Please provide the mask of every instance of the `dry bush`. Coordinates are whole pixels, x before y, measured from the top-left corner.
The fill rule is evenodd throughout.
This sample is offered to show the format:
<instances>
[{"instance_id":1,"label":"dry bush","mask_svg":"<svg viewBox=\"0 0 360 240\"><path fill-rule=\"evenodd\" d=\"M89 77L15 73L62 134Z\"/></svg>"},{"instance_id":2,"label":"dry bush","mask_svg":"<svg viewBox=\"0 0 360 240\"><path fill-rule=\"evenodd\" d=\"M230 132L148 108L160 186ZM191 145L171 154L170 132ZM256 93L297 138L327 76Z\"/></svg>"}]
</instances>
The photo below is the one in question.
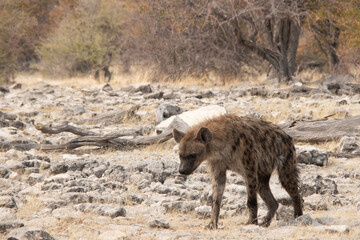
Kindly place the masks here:
<instances>
[{"instance_id":1,"label":"dry bush","mask_svg":"<svg viewBox=\"0 0 360 240\"><path fill-rule=\"evenodd\" d=\"M341 50L339 56L340 61L336 68L330 70L331 73L336 74L349 74L359 81L360 79L360 46L359 48L355 47L350 47L347 49Z\"/></svg>"},{"instance_id":2,"label":"dry bush","mask_svg":"<svg viewBox=\"0 0 360 240\"><path fill-rule=\"evenodd\" d=\"M340 1L332 0L327 1L314 1L316 7L313 8L309 11L304 25L298 53L299 72L310 69L318 69L324 72L332 74L354 74L353 71L360 63L358 58L360 50L360 13L359 2L355 0L344 0Z\"/></svg>"},{"instance_id":3,"label":"dry bush","mask_svg":"<svg viewBox=\"0 0 360 240\"><path fill-rule=\"evenodd\" d=\"M127 42L126 51L123 58L130 62L157 68L156 77L163 73L171 79L175 80L183 76L200 77L211 72L225 76L231 75L235 76L242 71L242 66L246 65L261 71L261 59L267 61L275 70L279 77L291 78L296 68L295 56L302 22L306 8L304 1L270 1L266 0L258 1L209 1L205 0L197 1L188 0L174 1L157 0L153 1L139 0L139 8L133 21L129 23L130 29L130 38Z\"/></svg>"},{"instance_id":4,"label":"dry bush","mask_svg":"<svg viewBox=\"0 0 360 240\"><path fill-rule=\"evenodd\" d=\"M31 63L39 61L39 57L36 52L36 49L39 45L42 38L48 34L51 30L64 15L69 8L65 8L74 6L76 0L4 0L0 2L0 81L7 82L14 79L15 72L24 71L33 72L34 69L31 68Z\"/></svg>"},{"instance_id":5,"label":"dry bush","mask_svg":"<svg viewBox=\"0 0 360 240\"><path fill-rule=\"evenodd\" d=\"M33 45L33 38L32 31L37 22L25 10L18 6L19 1L5 0L0 2L0 83L4 82L7 83L14 79L14 75L16 71L22 68L23 59L26 59L28 53Z\"/></svg>"},{"instance_id":6,"label":"dry bush","mask_svg":"<svg viewBox=\"0 0 360 240\"><path fill-rule=\"evenodd\" d=\"M126 16L125 4L124 1L110 0L80 0L77 5L59 24L58 28L46 39L38 50L42 61L42 66L45 72L52 75L61 76L72 76L83 73L89 73L107 67L112 64L112 60L121 52L121 43L118 39L121 34L122 25Z\"/></svg>"},{"instance_id":7,"label":"dry bush","mask_svg":"<svg viewBox=\"0 0 360 240\"><path fill-rule=\"evenodd\" d=\"M211 80L210 74L216 75L219 79L232 78L240 78L244 71L244 65L261 74L265 73L273 75L277 75L279 79L290 80L298 71L317 68L328 73L337 72L346 72L342 62L346 59L344 49L350 46L359 49L358 31L360 13L357 1L351 0L331 1L270 1L266 0L258 1L211 1L203 0L199 1L187 0L176 1L156 0L136 0L138 7L135 18L128 22L127 34L124 39L126 43L122 58L127 64L153 69L153 80L158 81L164 79L176 81L191 78L197 79L205 77ZM296 58L300 52L300 59Z\"/></svg>"}]
</instances>

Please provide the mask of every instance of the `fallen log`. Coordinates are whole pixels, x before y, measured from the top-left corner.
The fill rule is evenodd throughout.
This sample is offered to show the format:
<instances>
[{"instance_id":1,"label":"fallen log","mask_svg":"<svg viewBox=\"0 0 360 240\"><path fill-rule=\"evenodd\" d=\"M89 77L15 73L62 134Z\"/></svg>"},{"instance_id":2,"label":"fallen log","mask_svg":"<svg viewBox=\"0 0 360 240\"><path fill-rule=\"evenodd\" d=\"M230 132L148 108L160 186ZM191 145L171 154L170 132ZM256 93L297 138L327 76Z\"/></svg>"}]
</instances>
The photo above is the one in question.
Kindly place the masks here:
<instances>
[{"instance_id":1,"label":"fallen log","mask_svg":"<svg viewBox=\"0 0 360 240\"><path fill-rule=\"evenodd\" d=\"M22 141L4 142L0 143L0 149L5 150L12 148L19 150L26 151L32 149L45 150L43 151L54 150L70 150L84 146L94 146L118 149L131 149L167 141L172 137L172 131L174 127L185 133L189 126L181 119L176 116L172 123L161 134L153 136L140 136L142 131L133 129L127 129L117 132L104 135L69 125L63 125L55 127L47 126L37 123L36 128L44 133L51 134L56 134L62 132L69 132L81 136L66 143L57 145L47 144L38 144L33 141L28 142ZM360 136L360 116L343 119L334 119L330 120L326 119L310 121L295 121L290 123L278 125L296 141L315 143L337 140L344 136ZM333 157L357 157L339 153L334 153Z\"/></svg>"},{"instance_id":2,"label":"fallen log","mask_svg":"<svg viewBox=\"0 0 360 240\"><path fill-rule=\"evenodd\" d=\"M69 125L64 125L56 127L50 127L39 124L37 125L37 129L44 132L44 133L55 134L62 132L71 132L81 136L63 144L51 145L53 144L39 144L32 142L21 141L5 142L0 143L0 149L5 150L12 148L23 151L34 149L46 151L57 150L72 150L84 146L93 146L117 149L126 150L154 144L164 142L170 139L172 136L173 127L185 131L186 131L189 126L180 118L176 117L167 129L162 132L161 134L152 136L133 137L140 134L140 131L131 129L125 130L119 132L102 135L93 132L89 132L91 135L84 136L82 135L88 131ZM132 136L133 138L128 138Z\"/></svg>"},{"instance_id":3,"label":"fallen log","mask_svg":"<svg viewBox=\"0 0 360 240\"><path fill-rule=\"evenodd\" d=\"M50 126L47 126L39 123L35 125L35 127L36 129L44 133L51 134L57 134L63 132L70 132L76 135L83 136L87 136L98 135L100 134L90 131L84 130L80 128L70 125L66 124L54 127Z\"/></svg>"},{"instance_id":4,"label":"fallen log","mask_svg":"<svg viewBox=\"0 0 360 240\"><path fill-rule=\"evenodd\" d=\"M327 119L308 121L296 121L289 123L283 124L278 125L296 141L314 143L318 143L337 140L344 136L360 136L360 116L356 116L343 119Z\"/></svg>"},{"instance_id":5,"label":"fallen log","mask_svg":"<svg viewBox=\"0 0 360 240\"><path fill-rule=\"evenodd\" d=\"M99 136L101 137L99 133L97 133L90 131L82 129L81 128L66 124L54 127L50 126L47 126L39 123L35 125L36 129L44 133L51 134L57 134L63 132L70 132L76 135L83 136ZM128 136L132 136L141 135L141 130L131 129L124 129L119 132L115 133L107 134L111 137L113 135L117 137Z\"/></svg>"}]
</instances>

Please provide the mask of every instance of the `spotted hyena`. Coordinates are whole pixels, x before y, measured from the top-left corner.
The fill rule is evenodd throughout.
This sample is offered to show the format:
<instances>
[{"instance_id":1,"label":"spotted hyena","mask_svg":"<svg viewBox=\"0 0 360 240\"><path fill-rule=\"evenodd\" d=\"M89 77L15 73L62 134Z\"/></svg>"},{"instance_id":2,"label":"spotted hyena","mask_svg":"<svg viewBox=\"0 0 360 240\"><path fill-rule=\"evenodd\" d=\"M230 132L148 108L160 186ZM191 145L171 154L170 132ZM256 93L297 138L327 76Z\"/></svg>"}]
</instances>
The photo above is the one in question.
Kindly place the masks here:
<instances>
[{"instance_id":1,"label":"spotted hyena","mask_svg":"<svg viewBox=\"0 0 360 240\"><path fill-rule=\"evenodd\" d=\"M294 145L291 137L274 124L258 119L227 114L203 122L191 128L185 134L175 129L173 132L174 139L179 143L179 149L180 163L179 172L184 175L189 175L204 161L206 161L211 176L212 186L212 214L210 223L206 227L210 229L217 228L221 202L226 182L226 171L229 170L236 172L243 176L246 182L248 199L247 204L249 211L249 217L248 224L258 224L257 215L257 192L268 206L268 211L261 224L268 227L278 207L278 204L269 187L269 181L273 170L277 167L279 178L282 185L292 198L295 218L302 215L302 203L298 188L298 171L296 166L295 151Z\"/></svg>"}]
</instances>

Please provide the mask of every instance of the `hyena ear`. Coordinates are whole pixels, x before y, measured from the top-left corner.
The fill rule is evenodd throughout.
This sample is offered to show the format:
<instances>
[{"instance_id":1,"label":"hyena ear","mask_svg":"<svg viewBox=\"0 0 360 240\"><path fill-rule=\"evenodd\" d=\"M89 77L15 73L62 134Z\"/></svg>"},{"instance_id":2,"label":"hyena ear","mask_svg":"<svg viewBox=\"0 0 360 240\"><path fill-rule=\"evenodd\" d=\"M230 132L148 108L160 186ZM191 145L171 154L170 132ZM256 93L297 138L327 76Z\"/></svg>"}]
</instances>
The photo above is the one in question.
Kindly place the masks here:
<instances>
[{"instance_id":1,"label":"hyena ear","mask_svg":"<svg viewBox=\"0 0 360 240\"><path fill-rule=\"evenodd\" d=\"M173 136L176 142L179 143L180 143L181 139L184 137L185 133L178 131L175 127L173 130Z\"/></svg>"},{"instance_id":2,"label":"hyena ear","mask_svg":"<svg viewBox=\"0 0 360 240\"><path fill-rule=\"evenodd\" d=\"M197 137L197 139L201 141L202 143L206 144L210 142L211 140L212 142L213 135L211 131L207 128L206 127L202 127L198 132Z\"/></svg>"}]
</instances>

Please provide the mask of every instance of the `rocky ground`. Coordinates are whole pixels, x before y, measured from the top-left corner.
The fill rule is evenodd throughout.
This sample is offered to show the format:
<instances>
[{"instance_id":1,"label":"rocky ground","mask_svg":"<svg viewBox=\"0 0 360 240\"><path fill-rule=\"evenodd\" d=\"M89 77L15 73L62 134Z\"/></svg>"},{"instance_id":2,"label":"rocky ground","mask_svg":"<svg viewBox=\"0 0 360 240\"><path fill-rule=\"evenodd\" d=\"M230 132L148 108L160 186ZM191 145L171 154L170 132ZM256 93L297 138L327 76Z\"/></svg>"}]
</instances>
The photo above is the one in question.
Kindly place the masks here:
<instances>
[{"instance_id":1,"label":"rocky ground","mask_svg":"<svg viewBox=\"0 0 360 240\"><path fill-rule=\"evenodd\" d=\"M301 173L301 189L304 202L304 216L294 220L290 198L280 186L275 172L271 182L271 187L275 196L281 203L276 217L268 228L243 224L247 221L246 192L243 179L239 176L229 172L221 212L220 229L215 231L203 230L209 220L211 187L204 163L192 176L184 177L178 174L179 161L174 148L175 144L173 140L139 149L114 150L95 147L83 147L69 151L45 151L32 149L25 151L4 147L0 152L0 239L212 239L360 239L360 158L330 158L326 151L341 152L359 152L359 138L344 138L340 146L340 141L324 143L310 148L308 143L296 143ZM330 78L323 82L304 86L300 83L275 89L272 83L239 83L232 86L217 88L166 86L159 84L121 87L97 85L84 88L41 82L28 86L15 85L0 88L0 143L36 143L61 144L75 138L73 134L64 132L52 135L42 133L35 128L36 123L58 125L67 123L102 134L115 132L125 128L143 129L144 134L155 134L156 123L169 115L155 116L160 104L170 104L182 112L210 105L217 105L225 108L227 112L262 118L277 123L299 120L319 119L331 115L332 119L360 115L360 92L357 84L337 84ZM135 106L140 106L135 115L121 120L92 122L81 121ZM259 197L259 215L264 216L267 209Z\"/></svg>"}]
</instances>

